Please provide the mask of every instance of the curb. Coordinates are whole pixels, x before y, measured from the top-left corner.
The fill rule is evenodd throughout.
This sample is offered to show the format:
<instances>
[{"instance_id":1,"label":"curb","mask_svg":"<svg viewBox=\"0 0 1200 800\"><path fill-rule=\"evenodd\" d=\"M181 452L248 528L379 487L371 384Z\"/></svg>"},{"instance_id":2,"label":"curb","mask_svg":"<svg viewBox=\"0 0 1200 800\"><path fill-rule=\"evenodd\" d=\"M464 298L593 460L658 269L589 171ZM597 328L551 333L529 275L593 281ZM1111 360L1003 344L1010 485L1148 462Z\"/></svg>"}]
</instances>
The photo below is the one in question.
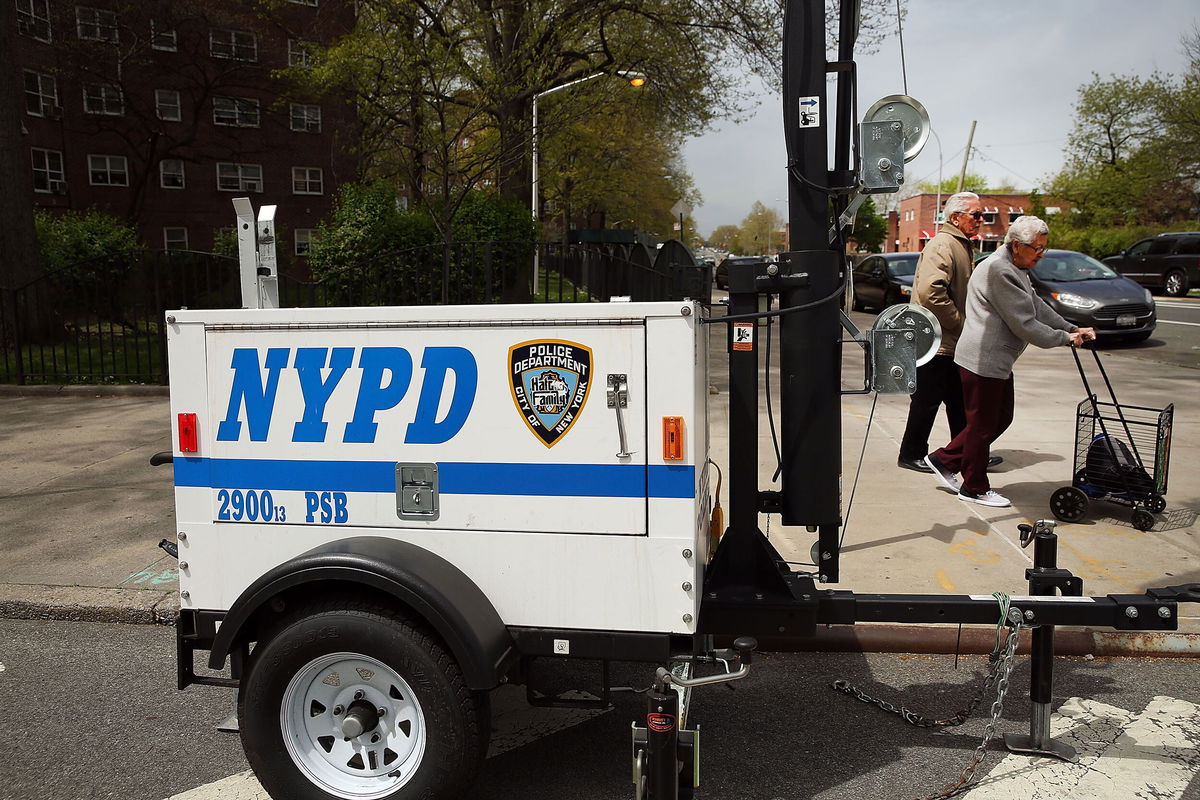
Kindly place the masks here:
<instances>
[{"instance_id":1,"label":"curb","mask_svg":"<svg viewBox=\"0 0 1200 800\"><path fill-rule=\"evenodd\" d=\"M871 623L860 623L853 626L835 626L819 629L814 637L807 639L759 639L759 650L780 652L863 652L941 654L990 654L995 642L995 626L963 626L960 635L958 626L930 625L920 626ZM1124 632L1071 627L1056 627L1053 652L1063 656L1200 657L1200 634L1175 632ZM1018 653L1029 654L1031 645L1030 630L1021 633Z\"/></svg>"},{"instance_id":2,"label":"curb","mask_svg":"<svg viewBox=\"0 0 1200 800\"><path fill-rule=\"evenodd\" d=\"M108 384L28 385L0 384L0 396L31 396L96 397L169 397L169 387L134 384Z\"/></svg>"},{"instance_id":3,"label":"curb","mask_svg":"<svg viewBox=\"0 0 1200 800\"><path fill-rule=\"evenodd\" d=\"M136 624L174 625L179 609L177 592L173 591L92 587L70 587L31 585L0 584L0 618Z\"/></svg>"}]
</instances>

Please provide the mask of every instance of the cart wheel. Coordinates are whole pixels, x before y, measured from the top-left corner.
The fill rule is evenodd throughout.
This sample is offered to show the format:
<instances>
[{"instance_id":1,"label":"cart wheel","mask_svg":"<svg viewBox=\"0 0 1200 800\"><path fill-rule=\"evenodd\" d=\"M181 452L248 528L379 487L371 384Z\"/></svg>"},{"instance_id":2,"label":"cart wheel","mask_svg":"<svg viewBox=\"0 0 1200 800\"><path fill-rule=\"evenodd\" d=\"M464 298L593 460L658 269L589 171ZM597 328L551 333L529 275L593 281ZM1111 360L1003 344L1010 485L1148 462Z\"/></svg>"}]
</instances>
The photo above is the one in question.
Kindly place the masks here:
<instances>
[{"instance_id":1,"label":"cart wheel","mask_svg":"<svg viewBox=\"0 0 1200 800\"><path fill-rule=\"evenodd\" d=\"M1088 509L1089 499L1083 491L1073 486L1059 488L1053 493L1050 499L1050 508L1055 517L1065 522L1076 522L1084 517Z\"/></svg>"},{"instance_id":2,"label":"cart wheel","mask_svg":"<svg viewBox=\"0 0 1200 800\"><path fill-rule=\"evenodd\" d=\"M1133 511L1131 519L1133 526L1140 531L1148 531L1152 529L1156 521L1154 515L1148 510L1142 508L1138 508Z\"/></svg>"},{"instance_id":3,"label":"cart wheel","mask_svg":"<svg viewBox=\"0 0 1200 800\"><path fill-rule=\"evenodd\" d=\"M1156 514L1165 511L1166 507L1166 501L1161 495L1153 494L1146 504L1149 511Z\"/></svg>"}]
</instances>

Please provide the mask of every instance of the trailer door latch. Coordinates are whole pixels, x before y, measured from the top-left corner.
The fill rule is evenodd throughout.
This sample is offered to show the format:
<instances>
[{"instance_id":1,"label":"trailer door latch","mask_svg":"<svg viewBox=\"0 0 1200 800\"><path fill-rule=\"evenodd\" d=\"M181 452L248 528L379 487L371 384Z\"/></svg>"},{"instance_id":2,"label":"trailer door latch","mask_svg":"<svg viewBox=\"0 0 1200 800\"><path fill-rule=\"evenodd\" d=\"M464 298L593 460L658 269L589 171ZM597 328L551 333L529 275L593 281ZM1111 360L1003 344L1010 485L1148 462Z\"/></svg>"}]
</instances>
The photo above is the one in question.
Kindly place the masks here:
<instances>
[{"instance_id":1,"label":"trailer door latch","mask_svg":"<svg viewBox=\"0 0 1200 800\"><path fill-rule=\"evenodd\" d=\"M432 521L438 519L440 514L438 498L438 468L436 463L396 463L396 479L397 495L396 504L397 514L400 519Z\"/></svg>"},{"instance_id":2,"label":"trailer door latch","mask_svg":"<svg viewBox=\"0 0 1200 800\"><path fill-rule=\"evenodd\" d=\"M607 374L607 407L615 410L619 437L619 451L615 454L619 458L628 458L633 454L628 451L626 432L621 409L628 408L628 390L626 374Z\"/></svg>"}]
</instances>

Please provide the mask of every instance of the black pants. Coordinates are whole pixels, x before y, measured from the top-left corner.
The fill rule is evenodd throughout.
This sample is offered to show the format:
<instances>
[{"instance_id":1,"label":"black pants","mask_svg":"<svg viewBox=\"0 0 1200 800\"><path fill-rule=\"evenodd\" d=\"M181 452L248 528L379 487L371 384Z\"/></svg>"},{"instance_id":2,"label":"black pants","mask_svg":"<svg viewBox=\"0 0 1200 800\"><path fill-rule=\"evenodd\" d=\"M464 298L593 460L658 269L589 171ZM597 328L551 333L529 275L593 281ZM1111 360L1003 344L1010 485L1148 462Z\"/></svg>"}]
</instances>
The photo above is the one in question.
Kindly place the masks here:
<instances>
[{"instance_id":1,"label":"black pants","mask_svg":"<svg viewBox=\"0 0 1200 800\"><path fill-rule=\"evenodd\" d=\"M954 363L953 356L937 355L925 364L917 368L917 388L911 396L907 423L900 447L900 458L919 459L924 457L928 452L930 434L940 406L944 403L951 439L957 436L966 425L962 386L959 374L959 367Z\"/></svg>"}]
</instances>

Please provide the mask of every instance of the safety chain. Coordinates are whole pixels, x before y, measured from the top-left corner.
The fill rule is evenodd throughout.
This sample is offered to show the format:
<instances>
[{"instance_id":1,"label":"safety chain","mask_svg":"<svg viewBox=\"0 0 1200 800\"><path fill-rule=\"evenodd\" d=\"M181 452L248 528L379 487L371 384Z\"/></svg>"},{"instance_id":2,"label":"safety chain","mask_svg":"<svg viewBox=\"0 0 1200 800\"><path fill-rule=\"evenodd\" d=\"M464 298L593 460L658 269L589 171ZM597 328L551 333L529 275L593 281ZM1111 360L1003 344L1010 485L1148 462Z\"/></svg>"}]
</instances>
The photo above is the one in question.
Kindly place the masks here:
<instances>
[{"instance_id":1,"label":"safety chain","mask_svg":"<svg viewBox=\"0 0 1200 800\"><path fill-rule=\"evenodd\" d=\"M981 744L977 747L969 764L962 770L957 781L944 787L937 793L926 797L921 800L944 800L958 795L965 791L975 779L975 772L985 756L988 745L995 735L995 729L1001 715L1016 652L1023 620L1019 609L1009 609L1009 596L996 592L1002 613L997 628L996 646L988 658L991 665L987 679L965 708L948 717L937 719L928 718L902 706L898 707L888 701L870 696L845 680L834 681L832 688L865 703L876 705L885 711L899 716L913 726L925 728L941 728L961 725L971 715L990 689L995 688L995 696ZM1001 640L1000 633L1006 621L1013 627L1005 640Z\"/></svg>"}]
</instances>

